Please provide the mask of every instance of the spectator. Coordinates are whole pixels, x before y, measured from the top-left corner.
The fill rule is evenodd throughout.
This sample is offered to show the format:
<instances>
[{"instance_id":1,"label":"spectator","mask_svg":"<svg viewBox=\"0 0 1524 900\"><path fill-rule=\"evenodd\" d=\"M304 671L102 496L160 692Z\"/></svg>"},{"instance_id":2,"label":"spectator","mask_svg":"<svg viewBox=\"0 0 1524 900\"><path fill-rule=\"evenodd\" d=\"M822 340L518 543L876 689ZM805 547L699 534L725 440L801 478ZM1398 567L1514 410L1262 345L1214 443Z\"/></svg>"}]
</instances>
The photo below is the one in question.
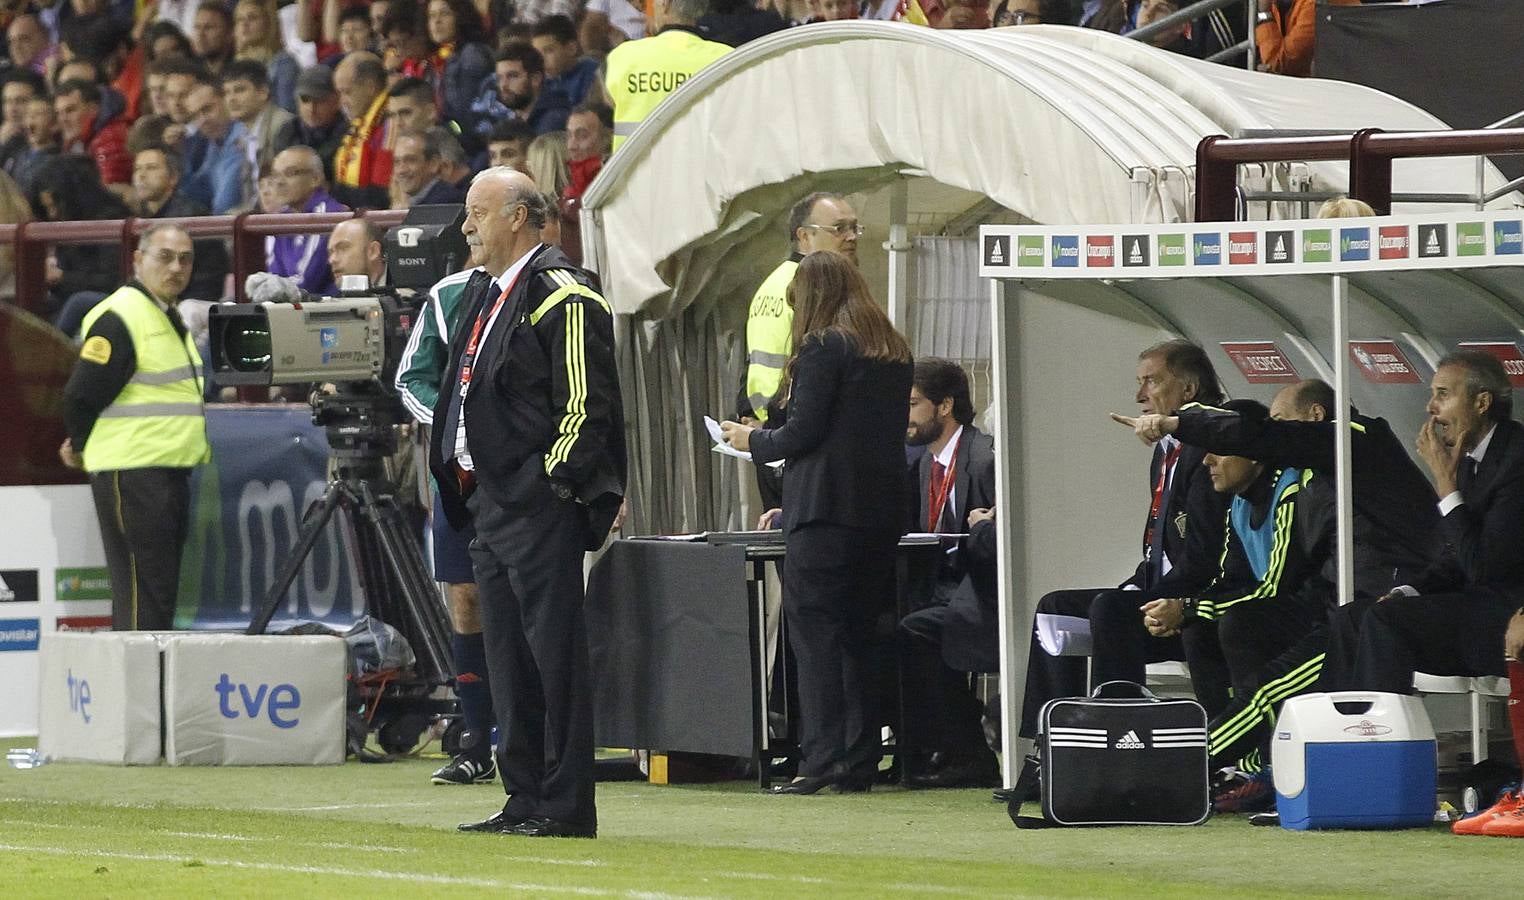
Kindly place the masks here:
<instances>
[{"instance_id":1,"label":"spectator","mask_svg":"<svg viewBox=\"0 0 1524 900\"><path fill-rule=\"evenodd\" d=\"M522 43L514 43L506 47L497 54L493 75L481 83L478 99L471 106L478 135L489 131L494 123L509 119L525 121L538 134L564 130L571 105L563 105L560 97L547 94L543 91L544 74L542 57L533 47Z\"/></svg>"},{"instance_id":2,"label":"spectator","mask_svg":"<svg viewBox=\"0 0 1524 900\"><path fill-rule=\"evenodd\" d=\"M387 127L396 133L422 131L439 123L433 88L428 82L418 78L404 78L395 82L389 90L386 105Z\"/></svg>"},{"instance_id":3,"label":"spectator","mask_svg":"<svg viewBox=\"0 0 1524 900\"><path fill-rule=\"evenodd\" d=\"M571 20L577 15L579 3L574 0L519 0L512 5L512 24L532 29L549 16L559 15ZM502 21L503 26L510 23ZM494 23L501 21L495 18Z\"/></svg>"},{"instance_id":4,"label":"spectator","mask_svg":"<svg viewBox=\"0 0 1524 900\"><path fill-rule=\"evenodd\" d=\"M556 131L537 136L527 147L525 162L526 172L541 190L556 197L558 201L571 182L566 131Z\"/></svg>"},{"instance_id":5,"label":"spectator","mask_svg":"<svg viewBox=\"0 0 1524 900\"><path fill-rule=\"evenodd\" d=\"M576 28L571 19L563 15L550 15L540 20L533 30L532 44L544 60L544 78L541 91L557 98L567 107L573 108L587 99L598 80L598 62L594 59L582 57Z\"/></svg>"},{"instance_id":6,"label":"spectator","mask_svg":"<svg viewBox=\"0 0 1524 900\"><path fill-rule=\"evenodd\" d=\"M444 182L455 186L463 196L469 189L471 181L478 170L471 165L468 157L457 136L447 128L437 126L425 132L429 139L437 143L440 153L440 169L439 176Z\"/></svg>"},{"instance_id":7,"label":"spectator","mask_svg":"<svg viewBox=\"0 0 1524 900\"><path fill-rule=\"evenodd\" d=\"M87 153L96 163L101 179L108 187L121 186L120 190L126 195L131 179L131 158L126 149L127 124L124 118L110 115L101 105L101 86L72 78L60 85L54 102L61 132L62 153Z\"/></svg>"},{"instance_id":8,"label":"spectator","mask_svg":"<svg viewBox=\"0 0 1524 900\"><path fill-rule=\"evenodd\" d=\"M381 32L382 41L385 48L384 62L386 70L394 76L409 77L430 80L435 76L437 60L434 47L428 36L428 30L422 6L415 3L397 3L389 6Z\"/></svg>"},{"instance_id":9,"label":"spectator","mask_svg":"<svg viewBox=\"0 0 1524 900\"><path fill-rule=\"evenodd\" d=\"M464 131L472 129L472 107L477 91L484 79L493 73L493 56L488 46L480 14L469 0L429 0L427 7L427 25L429 37L438 48L436 52L439 61L435 68L435 89L442 103L441 112L446 120L453 121Z\"/></svg>"},{"instance_id":10,"label":"spectator","mask_svg":"<svg viewBox=\"0 0 1524 900\"><path fill-rule=\"evenodd\" d=\"M200 167L186 177L185 191L189 197L209 206L213 214L221 215L243 210L253 198L254 180L246 149L247 130L243 123L233 121L229 115L220 91L212 85L201 83L192 88L188 102L197 131L206 141L206 149Z\"/></svg>"},{"instance_id":11,"label":"spectator","mask_svg":"<svg viewBox=\"0 0 1524 900\"><path fill-rule=\"evenodd\" d=\"M1293 76L1311 76L1316 28L1317 5L1315 0L1258 0L1255 30L1255 38L1259 56L1258 70ZM1329 0L1329 5L1356 5L1360 0Z\"/></svg>"},{"instance_id":12,"label":"spectator","mask_svg":"<svg viewBox=\"0 0 1524 900\"><path fill-rule=\"evenodd\" d=\"M212 78L206 69L197 61L171 58L157 63L156 67L164 72L164 111L183 132L180 147L186 172L195 172L204 160L208 143L205 136L193 131L189 100L192 90L199 84L212 84Z\"/></svg>"},{"instance_id":13,"label":"spectator","mask_svg":"<svg viewBox=\"0 0 1524 900\"><path fill-rule=\"evenodd\" d=\"M150 64L145 74L144 85L144 94L142 100L142 115L168 115L168 103L166 93L168 78L165 63L157 60ZM180 57L170 57L176 60Z\"/></svg>"},{"instance_id":14,"label":"spectator","mask_svg":"<svg viewBox=\"0 0 1524 900\"><path fill-rule=\"evenodd\" d=\"M172 22L161 19L148 27L143 33L141 44L144 52L143 61L146 67L161 59L173 56L189 59L195 58L195 51L189 39L184 32Z\"/></svg>"},{"instance_id":15,"label":"spectator","mask_svg":"<svg viewBox=\"0 0 1524 900\"><path fill-rule=\"evenodd\" d=\"M18 69L28 69L39 75L45 73L48 63L56 51L50 36L37 16L31 13L23 13L12 20L6 30L7 52L11 65Z\"/></svg>"},{"instance_id":16,"label":"spectator","mask_svg":"<svg viewBox=\"0 0 1524 900\"><path fill-rule=\"evenodd\" d=\"M256 212L267 214L279 213L284 204L281 202L275 174L273 170L261 173L257 183L257 201ZM265 240L265 252L268 259L274 245L274 236L267 236Z\"/></svg>"},{"instance_id":17,"label":"spectator","mask_svg":"<svg viewBox=\"0 0 1524 900\"><path fill-rule=\"evenodd\" d=\"M107 19L75 19L69 21L60 33L60 57L70 62L87 61L95 65L97 83L109 83L112 89L123 98L123 107L127 121L137 118L144 72L141 53L135 51L128 30Z\"/></svg>"},{"instance_id":18,"label":"spectator","mask_svg":"<svg viewBox=\"0 0 1524 900\"><path fill-rule=\"evenodd\" d=\"M934 28L954 30L981 29L990 27L986 4L981 0L948 0L942 8L941 14L933 24Z\"/></svg>"},{"instance_id":19,"label":"spectator","mask_svg":"<svg viewBox=\"0 0 1524 900\"><path fill-rule=\"evenodd\" d=\"M643 6L637 6L626 0L589 0L584 6L578 32L579 43L587 54L598 57L606 56L608 52L626 40L636 40L646 36L646 17Z\"/></svg>"},{"instance_id":20,"label":"spectator","mask_svg":"<svg viewBox=\"0 0 1524 900\"><path fill-rule=\"evenodd\" d=\"M322 164L315 151L303 145L297 145L282 151L274 161L275 180L274 187L283 206L281 212L317 213L346 212L349 208L336 201L325 189ZM328 260L328 235L322 234L277 236L272 243L268 266L269 273L294 278L303 289L315 294L332 294L336 288Z\"/></svg>"},{"instance_id":21,"label":"spectator","mask_svg":"<svg viewBox=\"0 0 1524 900\"><path fill-rule=\"evenodd\" d=\"M453 184L442 178L442 154L439 135L443 131L431 128L430 132L404 132L397 140L394 148L393 191L394 209L425 205L463 203L465 194Z\"/></svg>"},{"instance_id":22,"label":"spectator","mask_svg":"<svg viewBox=\"0 0 1524 900\"><path fill-rule=\"evenodd\" d=\"M58 155L59 141L56 114L51 100L44 96L27 101L24 116L24 125L27 141L27 149L18 154L10 171L19 188L30 196L34 193L35 178L46 163Z\"/></svg>"},{"instance_id":23,"label":"spectator","mask_svg":"<svg viewBox=\"0 0 1524 900\"><path fill-rule=\"evenodd\" d=\"M368 10L363 7L350 7L340 14L338 47L340 52L332 58L332 63L336 65L339 59L348 54L358 52L373 52L376 43Z\"/></svg>"},{"instance_id":24,"label":"spectator","mask_svg":"<svg viewBox=\"0 0 1524 900\"><path fill-rule=\"evenodd\" d=\"M488 136L488 163L493 166L506 166L527 173L526 162L529 146L535 138L534 132L526 122L519 120L506 120L497 123ZM544 184L535 179L537 185Z\"/></svg>"},{"instance_id":25,"label":"spectator","mask_svg":"<svg viewBox=\"0 0 1524 900\"><path fill-rule=\"evenodd\" d=\"M279 131L275 140L276 153L296 144L308 145L317 151L324 164L325 174L331 183L333 179L333 162L349 125L343 114L338 96L334 89L333 72L325 66L315 66L303 71L297 82L298 114Z\"/></svg>"},{"instance_id":26,"label":"spectator","mask_svg":"<svg viewBox=\"0 0 1524 900\"><path fill-rule=\"evenodd\" d=\"M746 0L711 0L708 13L699 16L696 23L699 32L710 40L735 47L788 27L787 21L774 9L756 6ZM898 10L898 0L877 0L891 14Z\"/></svg>"},{"instance_id":27,"label":"spectator","mask_svg":"<svg viewBox=\"0 0 1524 900\"><path fill-rule=\"evenodd\" d=\"M133 185L135 196L134 214L144 218L186 218L208 215L209 209L177 192L183 171L180 155L167 146L159 145L142 149L134 156ZM185 296L201 300L220 300L224 295L226 278L230 268L227 249L222 240L213 238L193 242L196 262Z\"/></svg>"},{"instance_id":28,"label":"spectator","mask_svg":"<svg viewBox=\"0 0 1524 900\"><path fill-rule=\"evenodd\" d=\"M384 207L391 175L392 157L386 141L385 112L387 75L380 59L370 53L352 53L341 62L334 73L334 84L349 127L334 157L335 188L349 197L352 205Z\"/></svg>"},{"instance_id":29,"label":"spectator","mask_svg":"<svg viewBox=\"0 0 1524 900\"><path fill-rule=\"evenodd\" d=\"M807 22L835 21L855 19L859 17L859 9L858 0L807 0L809 15ZM927 11L928 20L934 25L935 21L931 11Z\"/></svg>"},{"instance_id":30,"label":"spectator","mask_svg":"<svg viewBox=\"0 0 1524 900\"><path fill-rule=\"evenodd\" d=\"M184 132L166 115L147 115L138 119L128 131L127 142L127 151L135 158L138 153L150 146L163 145L173 149L178 153L182 153Z\"/></svg>"},{"instance_id":31,"label":"spectator","mask_svg":"<svg viewBox=\"0 0 1524 900\"><path fill-rule=\"evenodd\" d=\"M188 36L194 33L196 15L198 11L201 0L157 0L155 5L157 14L157 21L172 24L183 34Z\"/></svg>"},{"instance_id":32,"label":"spectator","mask_svg":"<svg viewBox=\"0 0 1524 900\"><path fill-rule=\"evenodd\" d=\"M383 246L385 229L366 218L356 217L344 221L335 226L329 236L328 257L330 268L337 280L349 275L365 275L370 287L383 286L387 284L387 272Z\"/></svg>"},{"instance_id":33,"label":"spectator","mask_svg":"<svg viewBox=\"0 0 1524 900\"><path fill-rule=\"evenodd\" d=\"M239 0L234 10L233 36L236 59L255 61L267 67L269 94L277 106L289 113L294 113L296 108L295 85L301 68L294 58L284 50L274 0Z\"/></svg>"},{"instance_id":34,"label":"spectator","mask_svg":"<svg viewBox=\"0 0 1524 900\"><path fill-rule=\"evenodd\" d=\"M608 56L605 86L614 106L614 147L618 146L663 100L696 73L732 50L729 45L703 39L696 26L697 19L712 10L711 0L662 0L653 17L660 31L654 36L622 45Z\"/></svg>"},{"instance_id":35,"label":"spectator","mask_svg":"<svg viewBox=\"0 0 1524 900\"><path fill-rule=\"evenodd\" d=\"M191 37L198 58L210 73L217 74L234 56L233 29L233 18L224 0L204 0L197 8Z\"/></svg>"},{"instance_id":36,"label":"spectator","mask_svg":"<svg viewBox=\"0 0 1524 900\"><path fill-rule=\"evenodd\" d=\"M71 221L125 219L130 213L125 203L102 184L98 168L90 158L79 155L62 155L49 160L36 175L31 200L34 212L44 221ZM92 293L103 296L117 285L120 279L118 247L112 244L59 244L54 246L46 267L50 313L62 309L75 294Z\"/></svg>"},{"instance_id":37,"label":"spectator","mask_svg":"<svg viewBox=\"0 0 1524 900\"><path fill-rule=\"evenodd\" d=\"M28 68L13 68L0 77L0 116L0 167L9 174L14 172L14 167L18 158L25 153L28 145L25 124L25 113L27 104L30 100L47 96L46 83L42 77Z\"/></svg>"},{"instance_id":38,"label":"spectator","mask_svg":"<svg viewBox=\"0 0 1524 900\"><path fill-rule=\"evenodd\" d=\"M266 67L257 61L249 59L236 59L225 68L221 79L224 102L231 118L244 125L247 132L247 148L255 179L257 174L269 166L279 148L276 142L280 131L294 120L293 116L273 103Z\"/></svg>"},{"instance_id":39,"label":"spectator","mask_svg":"<svg viewBox=\"0 0 1524 900\"><path fill-rule=\"evenodd\" d=\"M31 207L24 193L13 179L8 175L0 173L0 224L18 225L31 221L33 217ZM15 282L14 249L8 246L0 246L0 301L13 302L15 298Z\"/></svg>"},{"instance_id":40,"label":"spectator","mask_svg":"<svg viewBox=\"0 0 1524 900\"><path fill-rule=\"evenodd\" d=\"M577 107L568 120L567 145L570 183L562 195L564 199L579 199L590 185L610 153L613 134L613 111L602 103L590 102Z\"/></svg>"},{"instance_id":41,"label":"spectator","mask_svg":"<svg viewBox=\"0 0 1524 900\"><path fill-rule=\"evenodd\" d=\"M390 3L386 0L373 0L368 7L371 31L376 48L379 52L385 34L384 25L385 19L390 10Z\"/></svg>"},{"instance_id":42,"label":"spectator","mask_svg":"<svg viewBox=\"0 0 1524 900\"><path fill-rule=\"evenodd\" d=\"M997 0L991 7L989 15L992 27L1000 27L1041 24L1070 24L1072 18L1067 0Z\"/></svg>"}]
</instances>

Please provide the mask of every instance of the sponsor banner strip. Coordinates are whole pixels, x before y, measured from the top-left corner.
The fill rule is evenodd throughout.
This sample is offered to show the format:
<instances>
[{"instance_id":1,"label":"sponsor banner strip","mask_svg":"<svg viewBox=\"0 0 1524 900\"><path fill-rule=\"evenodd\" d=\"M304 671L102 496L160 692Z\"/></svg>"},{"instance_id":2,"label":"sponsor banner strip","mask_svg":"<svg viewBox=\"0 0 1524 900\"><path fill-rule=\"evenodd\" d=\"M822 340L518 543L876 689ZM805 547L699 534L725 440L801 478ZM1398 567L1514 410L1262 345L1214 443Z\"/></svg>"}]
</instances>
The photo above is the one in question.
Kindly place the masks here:
<instances>
[{"instance_id":1,"label":"sponsor banner strip","mask_svg":"<svg viewBox=\"0 0 1524 900\"><path fill-rule=\"evenodd\" d=\"M981 226L981 278L1149 278L1212 277L1277 274L1334 274L1347 272L1511 266L1524 266L1524 212L1516 211L1460 212L1356 219L1073 226Z\"/></svg>"}]
</instances>

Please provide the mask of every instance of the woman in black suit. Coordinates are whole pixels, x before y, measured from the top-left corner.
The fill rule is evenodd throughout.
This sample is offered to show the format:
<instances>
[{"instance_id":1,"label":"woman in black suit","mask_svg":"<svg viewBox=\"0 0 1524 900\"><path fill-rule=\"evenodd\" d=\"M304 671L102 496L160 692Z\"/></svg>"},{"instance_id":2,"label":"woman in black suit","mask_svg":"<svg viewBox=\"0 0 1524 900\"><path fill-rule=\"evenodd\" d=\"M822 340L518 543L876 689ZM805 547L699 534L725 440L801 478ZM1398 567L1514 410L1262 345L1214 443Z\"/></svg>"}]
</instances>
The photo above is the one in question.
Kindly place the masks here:
<instances>
[{"instance_id":1,"label":"woman in black suit","mask_svg":"<svg viewBox=\"0 0 1524 900\"><path fill-rule=\"evenodd\" d=\"M910 348L871 297L866 282L851 261L833 252L816 252L803 259L786 296L793 311L793 351L783 375L783 424L761 431L731 421L721 425L731 447L750 450L757 465L784 459L782 527L786 538L784 616L797 664L801 711L801 761L798 780L774 789L779 793L811 794L828 785L839 791L862 791L870 788L880 759L879 718L873 709L872 644L874 619L893 604L895 550L907 513L904 434L913 370Z\"/></svg>"}]
</instances>

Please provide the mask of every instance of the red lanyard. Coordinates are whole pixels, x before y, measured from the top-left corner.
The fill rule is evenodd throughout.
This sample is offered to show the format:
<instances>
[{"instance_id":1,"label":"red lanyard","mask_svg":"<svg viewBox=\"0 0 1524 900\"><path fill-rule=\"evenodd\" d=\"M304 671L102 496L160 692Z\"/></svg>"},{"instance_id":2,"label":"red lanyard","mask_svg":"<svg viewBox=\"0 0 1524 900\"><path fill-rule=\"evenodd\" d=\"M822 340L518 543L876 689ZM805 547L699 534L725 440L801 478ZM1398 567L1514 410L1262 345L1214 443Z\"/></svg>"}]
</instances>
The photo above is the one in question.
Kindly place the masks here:
<instances>
[{"instance_id":1,"label":"red lanyard","mask_svg":"<svg viewBox=\"0 0 1524 900\"><path fill-rule=\"evenodd\" d=\"M953 445L952 461L944 470L940 483L933 483L936 479L929 479L928 488L928 505L927 528L928 532L934 532L942 517L955 480L958 444ZM934 466L940 463L933 459Z\"/></svg>"},{"instance_id":2,"label":"red lanyard","mask_svg":"<svg viewBox=\"0 0 1524 900\"><path fill-rule=\"evenodd\" d=\"M465 351L462 358L460 380L461 396L465 396L471 382L474 363L485 326L493 320L515 285L518 277L516 272L514 280L502 292L485 316L478 316L475 322Z\"/></svg>"},{"instance_id":3,"label":"red lanyard","mask_svg":"<svg viewBox=\"0 0 1524 900\"><path fill-rule=\"evenodd\" d=\"M1153 534L1157 525L1156 521L1162 505L1162 500L1172 468L1182 448L1183 444L1178 443L1167 453L1161 465L1159 479L1154 490L1145 537L1145 547L1151 547Z\"/></svg>"}]
</instances>

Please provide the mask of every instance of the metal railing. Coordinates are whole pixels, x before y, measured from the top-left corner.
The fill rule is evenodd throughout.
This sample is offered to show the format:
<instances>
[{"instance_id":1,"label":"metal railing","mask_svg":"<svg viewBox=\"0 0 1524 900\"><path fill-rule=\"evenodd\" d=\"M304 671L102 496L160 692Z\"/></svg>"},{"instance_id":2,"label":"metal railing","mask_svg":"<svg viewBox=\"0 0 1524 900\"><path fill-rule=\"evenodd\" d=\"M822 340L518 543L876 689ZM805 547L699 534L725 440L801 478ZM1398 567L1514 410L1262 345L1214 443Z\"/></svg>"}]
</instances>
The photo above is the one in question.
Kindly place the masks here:
<instances>
[{"instance_id":1,"label":"metal railing","mask_svg":"<svg viewBox=\"0 0 1524 900\"><path fill-rule=\"evenodd\" d=\"M46 261L50 244L114 244L119 246L119 266L124 280L132 274L132 256L141 233L158 224L171 223L184 227L193 239L230 239L232 247L233 300L245 302L244 285L247 275L266 270L265 237L282 235L326 233L339 223L359 215L381 227L390 227L401 222L407 210L375 210L358 212L311 214L291 213L163 219L135 218L93 221L55 222L33 222L20 225L0 225L0 244L9 243L14 249L16 276L16 305L39 316L47 309Z\"/></svg>"},{"instance_id":2,"label":"metal railing","mask_svg":"<svg viewBox=\"0 0 1524 900\"><path fill-rule=\"evenodd\" d=\"M1150 24L1127 33L1126 37L1142 41L1146 41L1201 18L1215 11L1238 5L1244 7L1248 38L1207 57L1210 62L1224 62L1241 53L1246 54L1245 68L1251 69L1255 67L1257 55L1254 38L1255 17L1257 9L1256 0L1199 0Z\"/></svg>"}]
</instances>

